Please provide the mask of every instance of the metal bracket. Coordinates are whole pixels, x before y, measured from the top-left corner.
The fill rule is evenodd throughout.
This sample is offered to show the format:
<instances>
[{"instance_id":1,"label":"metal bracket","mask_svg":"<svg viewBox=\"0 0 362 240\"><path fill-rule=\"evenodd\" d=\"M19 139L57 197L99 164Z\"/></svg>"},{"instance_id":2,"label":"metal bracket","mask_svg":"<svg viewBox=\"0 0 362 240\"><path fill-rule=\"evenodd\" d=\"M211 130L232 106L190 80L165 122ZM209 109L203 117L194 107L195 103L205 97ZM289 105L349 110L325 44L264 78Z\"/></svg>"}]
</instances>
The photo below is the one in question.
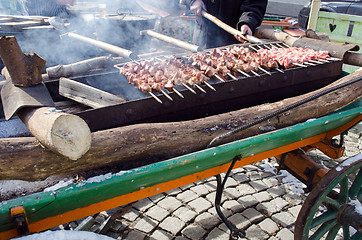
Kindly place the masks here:
<instances>
[{"instance_id":1,"label":"metal bracket","mask_svg":"<svg viewBox=\"0 0 362 240\"><path fill-rule=\"evenodd\" d=\"M10 210L11 219L12 219L20 236L22 236L29 233L29 229L28 222L24 207L22 206L15 206L17 207L12 207Z\"/></svg>"}]
</instances>

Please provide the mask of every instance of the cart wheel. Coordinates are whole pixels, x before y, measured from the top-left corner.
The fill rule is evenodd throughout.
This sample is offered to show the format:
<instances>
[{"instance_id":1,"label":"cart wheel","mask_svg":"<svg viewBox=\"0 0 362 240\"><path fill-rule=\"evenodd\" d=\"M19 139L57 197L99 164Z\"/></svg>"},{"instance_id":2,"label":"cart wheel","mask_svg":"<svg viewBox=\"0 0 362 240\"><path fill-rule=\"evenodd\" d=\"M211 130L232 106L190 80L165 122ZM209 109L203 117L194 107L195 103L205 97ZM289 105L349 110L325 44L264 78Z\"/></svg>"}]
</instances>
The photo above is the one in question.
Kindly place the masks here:
<instances>
[{"instance_id":1,"label":"cart wheel","mask_svg":"<svg viewBox=\"0 0 362 240\"><path fill-rule=\"evenodd\" d=\"M361 187L362 183L362 153L344 161L334 168L330 170L312 190L306 199L299 213L295 226L294 237L296 240L315 239L335 239L339 230L343 228L343 235L344 239L362 239L362 191ZM319 208L323 204L327 209L321 214L317 215ZM350 226L355 228L351 230Z\"/></svg>"}]
</instances>

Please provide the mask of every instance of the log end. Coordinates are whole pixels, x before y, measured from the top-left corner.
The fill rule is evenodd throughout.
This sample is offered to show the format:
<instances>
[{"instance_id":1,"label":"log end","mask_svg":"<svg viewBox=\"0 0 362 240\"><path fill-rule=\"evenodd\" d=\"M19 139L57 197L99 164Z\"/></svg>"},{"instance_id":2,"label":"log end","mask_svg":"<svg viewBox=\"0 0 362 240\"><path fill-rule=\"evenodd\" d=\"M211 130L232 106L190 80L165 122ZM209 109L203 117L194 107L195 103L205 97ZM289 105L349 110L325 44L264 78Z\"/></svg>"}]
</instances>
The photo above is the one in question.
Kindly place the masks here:
<instances>
[{"instance_id":1,"label":"log end","mask_svg":"<svg viewBox=\"0 0 362 240\"><path fill-rule=\"evenodd\" d=\"M91 133L89 128L85 121L79 117L74 115L68 114L61 114L55 121L52 127L51 132L51 137L52 145L55 149L54 150L62 155L67 157L72 160L77 160L82 156L90 149L91 143Z\"/></svg>"}]
</instances>

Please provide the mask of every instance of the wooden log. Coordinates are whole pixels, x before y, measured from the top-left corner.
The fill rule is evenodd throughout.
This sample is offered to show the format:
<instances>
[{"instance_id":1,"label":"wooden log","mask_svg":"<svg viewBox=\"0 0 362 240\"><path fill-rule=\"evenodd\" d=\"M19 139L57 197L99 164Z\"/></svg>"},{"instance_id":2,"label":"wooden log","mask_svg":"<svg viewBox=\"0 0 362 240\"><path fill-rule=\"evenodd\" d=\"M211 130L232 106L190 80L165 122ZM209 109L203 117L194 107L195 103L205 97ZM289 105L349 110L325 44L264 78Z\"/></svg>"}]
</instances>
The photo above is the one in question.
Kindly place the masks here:
<instances>
[{"instance_id":1,"label":"wooden log","mask_svg":"<svg viewBox=\"0 0 362 240\"><path fill-rule=\"evenodd\" d=\"M14 85L19 86L26 87L33 86L40 83L42 80L41 74L45 66L46 61L40 57L36 53L32 52L28 54L24 54L21 50L17 42L15 37L11 36L9 37L5 36L0 38L0 56L11 78Z\"/></svg>"},{"instance_id":2,"label":"wooden log","mask_svg":"<svg viewBox=\"0 0 362 240\"><path fill-rule=\"evenodd\" d=\"M228 131L230 126L239 126L257 119L276 110L296 102L323 90L362 76L362 71L358 71L334 82L326 87L310 93L273 103L260 105L210 117L195 120L179 122L138 124L96 132L92 134L92 145L89 151L77 161L71 161L41 147L33 137L22 138L16 138L0 139L0 179L13 179L36 180L43 179L52 175L66 175L111 165L116 165L139 163L146 164L155 161L163 160L203 149L217 136ZM260 134L265 132L262 127L272 126L278 129L331 113L362 97L362 80L320 97L313 101L290 110L286 113L233 135L223 142L228 142Z\"/></svg>"},{"instance_id":3,"label":"wooden log","mask_svg":"<svg viewBox=\"0 0 362 240\"><path fill-rule=\"evenodd\" d=\"M79 82L66 78L60 78L59 83L59 94L63 96L90 107L94 108L98 108L122 103L126 101L126 99L120 97Z\"/></svg>"},{"instance_id":4,"label":"wooden log","mask_svg":"<svg viewBox=\"0 0 362 240\"><path fill-rule=\"evenodd\" d=\"M46 148L72 160L77 160L88 151L91 145L91 133L88 126L83 119L75 115L55 111L55 108L45 107L41 107L39 108L21 108L17 113L19 117L27 127L31 133Z\"/></svg>"}]
</instances>

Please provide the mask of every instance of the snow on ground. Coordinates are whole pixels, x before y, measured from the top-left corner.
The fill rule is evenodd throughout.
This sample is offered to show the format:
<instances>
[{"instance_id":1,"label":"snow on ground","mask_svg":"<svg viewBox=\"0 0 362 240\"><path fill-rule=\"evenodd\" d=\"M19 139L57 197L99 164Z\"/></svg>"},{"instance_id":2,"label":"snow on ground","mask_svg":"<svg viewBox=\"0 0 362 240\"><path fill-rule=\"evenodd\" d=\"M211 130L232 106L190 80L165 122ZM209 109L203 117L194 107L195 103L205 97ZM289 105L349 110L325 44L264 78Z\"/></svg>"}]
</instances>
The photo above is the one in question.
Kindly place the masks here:
<instances>
[{"instance_id":1,"label":"snow on ground","mask_svg":"<svg viewBox=\"0 0 362 240\"><path fill-rule=\"evenodd\" d=\"M52 239L61 240L115 240L112 238L104 235L98 234L92 232L84 231L58 230L56 231L47 231L26 236L18 238L15 239L18 240L48 240Z\"/></svg>"}]
</instances>

